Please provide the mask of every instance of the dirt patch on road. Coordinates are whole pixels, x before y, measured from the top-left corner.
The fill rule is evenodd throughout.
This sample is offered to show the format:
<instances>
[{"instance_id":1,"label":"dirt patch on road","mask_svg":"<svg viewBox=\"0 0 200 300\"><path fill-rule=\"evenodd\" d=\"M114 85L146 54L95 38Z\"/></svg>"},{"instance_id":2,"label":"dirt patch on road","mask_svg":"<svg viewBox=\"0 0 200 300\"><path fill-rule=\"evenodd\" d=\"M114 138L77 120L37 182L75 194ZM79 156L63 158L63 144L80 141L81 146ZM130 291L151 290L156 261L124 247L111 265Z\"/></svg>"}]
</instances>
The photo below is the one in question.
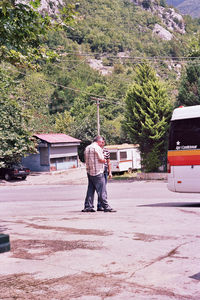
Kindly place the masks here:
<instances>
[{"instance_id":1,"label":"dirt patch on road","mask_svg":"<svg viewBox=\"0 0 200 300\"><path fill-rule=\"evenodd\" d=\"M116 277L114 273L104 274L106 273L91 273L83 272L81 273L53 279L45 280L36 279L29 274L18 274L5 276L1 276L0 287L0 293L1 299L16 300L62 300L81 299L83 295L85 300L90 297L98 297L102 299L110 298L117 299L118 295L122 300L121 293L123 294L124 299L129 299L130 293L136 298L142 296L146 299L160 299L164 296L170 299L194 300L198 298L187 295L180 295L175 293L169 289L162 289L151 286L143 286L137 283L124 281Z\"/></svg>"},{"instance_id":2,"label":"dirt patch on road","mask_svg":"<svg viewBox=\"0 0 200 300\"><path fill-rule=\"evenodd\" d=\"M178 238L169 236L153 235L141 233L135 233L134 236L133 240L135 240L147 242L152 242L158 240L167 240L171 239L175 240Z\"/></svg>"},{"instance_id":3,"label":"dirt patch on road","mask_svg":"<svg viewBox=\"0 0 200 300\"><path fill-rule=\"evenodd\" d=\"M11 249L12 257L24 259L42 259L42 257L48 255L56 253L54 252L65 251L69 251L77 249L99 250L103 248L101 246L94 241L85 241L77 240L73 241L51 240L27 240L20 239L12 241L12 247Z\"/></svg>"},{"instance_id":4,"label":"dirt patch on road","mask_svg":"<svg viewBox=\"0 0 200 300\"><path fill-rule=\"evenodd\" d=\"M32 227L36 229L53 230L59 231L63 231L72 234L85 235L89 235L106 236L111 235L112 233L107 231L94 229L87 229L73 228L59 227L47 226L43 225L29 224L29 227Z\"/></svg>"},{"instance_id":5,"label":"dirt patch on road","mask_svg":"<svg viewBox=\"0 0 200 300\"><path fill-rule=\"evenodd\" d=\"M103 298L114 296L118 294L120 290L121 282L120 280L104 274L88 273L83 273L81 274L62 277L57 279L43 280L36 279L28 274L17 274L10 276L2 276L0 284L0 295L5 296L0 299L19 300L29 300L27 299L36 300L62 300L69 300L83 296L98 296Z\"/></svg>"},{"instance_id":6,"label":"dirt patch on road","mask_svg":"<svg viewBox=\"0 0 200 300\"><path fill-rule=\"evenodd\" d=\"M20 221L15 221L14 223L27 225L25 226L41 230L52 230L65 232L70 234L87 235L106 236L112 235L112 232L110 231L101 230L97 229L85 229L81 228L63 227L54 226L44 225L39 225L31 223L26 222L19 220Z\"/></svg>"}]
</instances>

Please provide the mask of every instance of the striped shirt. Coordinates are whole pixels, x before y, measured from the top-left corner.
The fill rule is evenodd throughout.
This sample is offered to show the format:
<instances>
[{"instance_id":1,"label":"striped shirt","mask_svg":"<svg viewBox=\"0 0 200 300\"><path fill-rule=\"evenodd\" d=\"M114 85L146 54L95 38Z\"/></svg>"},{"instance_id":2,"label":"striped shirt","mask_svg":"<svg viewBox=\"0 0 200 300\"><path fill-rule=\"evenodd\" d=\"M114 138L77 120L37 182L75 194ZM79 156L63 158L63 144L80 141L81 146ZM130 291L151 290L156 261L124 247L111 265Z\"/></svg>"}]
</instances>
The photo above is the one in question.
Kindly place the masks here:
<instances>
[{"instance_id":1,"label":"striped shirt","mask_svg":"<svg viewBox=\"0 0 200 300\"><path fill-rule=\"evenodd\" d=\"M86 170L89 175L94 176L95 176L104 172L104 163L102 163L98 160L100 159L104 159L103 151L101 147L95 142L93 142L93 143L86 147L85 152L84 151L85 156Z\"/></svg>"},{"instance_id":2,"label":"striped shirt","mask_svg":"<svg viewBox=\"0 0 200 300\"><path fill-rule=\"evenodd\" d=\"M103 153L105 160L106 158L105 167L108 168L108 161L110 158L110 152L105 148L103 148Z\"/></svg>"}]
</instances>

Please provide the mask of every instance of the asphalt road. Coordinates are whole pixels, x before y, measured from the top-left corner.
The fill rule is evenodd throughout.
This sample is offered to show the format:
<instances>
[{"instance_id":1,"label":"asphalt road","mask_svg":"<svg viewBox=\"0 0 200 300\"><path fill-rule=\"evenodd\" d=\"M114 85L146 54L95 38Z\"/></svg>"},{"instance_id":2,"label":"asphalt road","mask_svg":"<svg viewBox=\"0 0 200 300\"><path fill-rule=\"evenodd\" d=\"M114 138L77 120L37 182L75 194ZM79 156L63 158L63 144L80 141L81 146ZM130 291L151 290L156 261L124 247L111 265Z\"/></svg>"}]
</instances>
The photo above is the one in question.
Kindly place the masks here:
<instances>
[{"instance_id":1,"label":"asphalt road","mask_svg":"<svg viewBox=\"0 0 200 300\"><path fill-rule=\"evenodd\" d=\"M83 185L13 186L0 186L0 232L9 234L11 242L11 251L0 255L0 299L30 299L69 300L76 299L80 300L121 299L200 299L200 236L199 229L200 207L200 194L183 194L173 193L167 190L166 183L162 181L151 182L139 181L132 182L113 182L108 184L109 203L113 208L117 209L117 213L106 213L102 212L88 213L81 213L87 186Z\"/></svg>"}]
</instances>

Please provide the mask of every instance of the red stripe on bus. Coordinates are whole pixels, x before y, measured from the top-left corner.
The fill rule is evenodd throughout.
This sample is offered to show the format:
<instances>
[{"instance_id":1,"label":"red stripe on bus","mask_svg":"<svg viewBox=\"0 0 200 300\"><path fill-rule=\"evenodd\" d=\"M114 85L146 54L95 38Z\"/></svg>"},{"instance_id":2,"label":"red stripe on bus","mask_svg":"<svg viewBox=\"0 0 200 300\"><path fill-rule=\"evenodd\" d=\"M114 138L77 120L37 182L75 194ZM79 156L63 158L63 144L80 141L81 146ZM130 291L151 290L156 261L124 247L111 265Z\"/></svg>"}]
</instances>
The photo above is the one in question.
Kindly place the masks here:
<instances>
[{"instance_id":1,"label":"red stripe on bus","mask_svg":"<svg viewBox=\"0 0 200 300\"><path fill-rule=\"evenodd\" d=\"M194 149L190 150L169 150L168 152L168 156L185 156L196 155L200 155L200 149Z\"/></svg>"},{"instance_id":2,"label":"red stripe on bus","mask_svg":"<svg viewBox=\"0 0 200 300\"><path fill-rule=\"evenodd\" d=\"M188 155L174 156L176 155L170 156L168 154L168 160L171 166L192 165L200 165L200 155Z\"/></svg>"}]
</instances>

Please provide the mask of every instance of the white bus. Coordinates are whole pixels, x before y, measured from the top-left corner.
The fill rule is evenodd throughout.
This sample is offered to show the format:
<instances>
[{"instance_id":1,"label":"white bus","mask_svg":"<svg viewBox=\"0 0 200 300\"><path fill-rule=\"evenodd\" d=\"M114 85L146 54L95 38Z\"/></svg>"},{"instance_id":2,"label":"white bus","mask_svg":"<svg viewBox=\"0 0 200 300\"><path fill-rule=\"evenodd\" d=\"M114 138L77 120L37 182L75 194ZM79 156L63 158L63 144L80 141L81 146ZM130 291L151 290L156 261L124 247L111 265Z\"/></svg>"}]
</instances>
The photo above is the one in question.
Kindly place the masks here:
<instances>
[{"instance_id":1,"label":"white bus","mask_svg":"<svg viewBox=\"0 0 200 300\"><path fill-rule=\"evenodd\" d=\"M181 107L174 110L172 115L170 129L169 137L168 158L168 189L175 192L200 192L200 105L195 105L197 106Z\"/></svg>"}]
</instances>

